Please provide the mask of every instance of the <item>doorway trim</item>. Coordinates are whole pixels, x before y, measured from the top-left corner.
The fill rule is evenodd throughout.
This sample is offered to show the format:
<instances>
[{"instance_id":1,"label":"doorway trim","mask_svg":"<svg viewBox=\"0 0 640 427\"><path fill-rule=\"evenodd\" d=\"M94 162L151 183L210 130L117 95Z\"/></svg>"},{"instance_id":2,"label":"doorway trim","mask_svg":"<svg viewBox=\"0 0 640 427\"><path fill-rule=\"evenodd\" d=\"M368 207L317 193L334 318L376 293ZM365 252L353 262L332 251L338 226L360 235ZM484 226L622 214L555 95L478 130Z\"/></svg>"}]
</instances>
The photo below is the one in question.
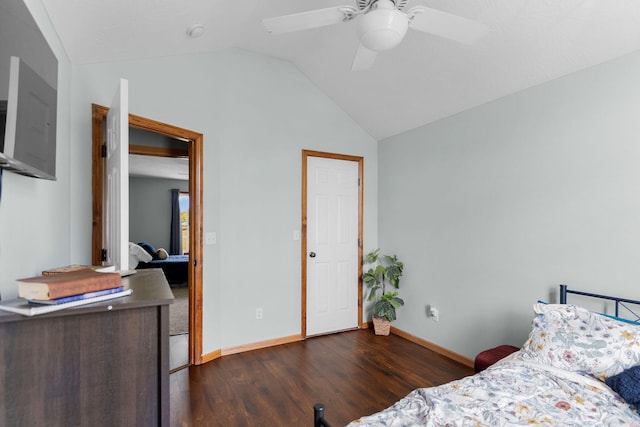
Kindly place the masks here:
<instances>
[{"instance_id":1,"label":"doorway trim","mask_svg":"<svg viewBox=\"0 0 640 427\"><path fill-rule=\"evenodd\" d=\"M189 364L199 365L203 363L202 356L202 259L203 249L202 234L203 166L203 138L202 134L131 114L129 114L129 126L188 142L190 207L189 214L189 257L190 261L188 270L189 292ZM93 195L92 206L92 263L99 266L102 261L103 216L105 169L102 147L104 143L104 135L106 118L109 108L92 103L92 191Z\"/></svg>"},{"instance_id":2,"label":"doorway trim","mask_svg":"<svg viewBox=\"0 0 640 427\"><path fill-rule=\"evenodd\" d=\"M363 192L364 180L363 157L308 150L302 149L302 204L301 257L301 334L304 340L307 336L307 217L307 161L308 157L317 157L357 162L358 166L358 242L358 289L357 293L358 303L358 328L362 328L363 324L362 319L363 309L362 269L363 245L363 213L364 201Z\"/></svg>"}]
</instances>

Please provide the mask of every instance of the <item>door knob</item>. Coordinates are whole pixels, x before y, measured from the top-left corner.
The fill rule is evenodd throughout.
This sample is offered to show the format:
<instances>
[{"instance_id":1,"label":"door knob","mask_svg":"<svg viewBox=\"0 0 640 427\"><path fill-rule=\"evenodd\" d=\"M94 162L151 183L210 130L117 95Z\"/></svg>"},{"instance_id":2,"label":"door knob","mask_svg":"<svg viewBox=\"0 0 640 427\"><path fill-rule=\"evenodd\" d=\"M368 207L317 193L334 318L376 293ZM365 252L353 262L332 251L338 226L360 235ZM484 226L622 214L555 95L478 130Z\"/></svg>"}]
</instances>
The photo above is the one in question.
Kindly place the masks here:
<instances>
[{"instance_id":1,"label":"door knob","mask_svg":"<svg viewBox=\"0 0 640 427\"><path fill-rule=\"evenodd\" d=\"M310 252L309 255L311 258L315 258L316 257L316 253L314 252Z\"/></svg>"}]
</instances>

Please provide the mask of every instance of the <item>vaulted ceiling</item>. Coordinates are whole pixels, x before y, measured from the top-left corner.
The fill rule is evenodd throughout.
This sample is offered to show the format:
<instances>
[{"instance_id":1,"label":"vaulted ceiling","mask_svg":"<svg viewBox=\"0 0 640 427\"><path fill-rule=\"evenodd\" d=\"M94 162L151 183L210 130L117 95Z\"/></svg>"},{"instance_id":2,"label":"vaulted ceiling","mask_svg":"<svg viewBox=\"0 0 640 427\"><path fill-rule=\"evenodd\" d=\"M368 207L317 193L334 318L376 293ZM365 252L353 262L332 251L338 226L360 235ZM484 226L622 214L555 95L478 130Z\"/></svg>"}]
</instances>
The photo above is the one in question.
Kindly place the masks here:
<instances>
[{"instance_id":1,"label":"vaulted ceiling","mask_svg":"<svg viewBox=\"0 0 640 427\"><path fill-rule=\"evenodd\" d=\"M351 72L351 65L359 42L356 33L357 18L349 22L281 35L268 35L260 22L265 18L342 5L355 6L355 0L42 0L69 57L73 63L78 64L211 51L235 47L291 61L374 138L380 140L521 90L635 51L640 50L640 0L408 0L405 8L422 5L477 21L489 26L489 33L473 45L465 45L417 31L409 31L400 46L380 54L369 70ZM186 30L193 24L205 25L204 35L190 39Z\"/></svg>"}]
</instances>

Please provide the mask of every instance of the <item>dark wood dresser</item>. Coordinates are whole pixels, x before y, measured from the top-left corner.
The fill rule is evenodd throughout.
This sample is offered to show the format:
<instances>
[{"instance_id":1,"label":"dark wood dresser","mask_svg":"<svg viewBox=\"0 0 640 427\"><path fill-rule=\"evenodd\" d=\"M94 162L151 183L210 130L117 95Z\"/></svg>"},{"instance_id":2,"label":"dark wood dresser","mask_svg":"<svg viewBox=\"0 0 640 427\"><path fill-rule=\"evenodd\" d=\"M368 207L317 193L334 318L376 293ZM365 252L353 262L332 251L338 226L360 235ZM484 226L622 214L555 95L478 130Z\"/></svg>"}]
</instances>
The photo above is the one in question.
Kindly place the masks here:
<instances>
[{"instance_id":1,"label":"dark wood dresser","mask_svg":"<svg viewBox=\"0 0 640 427\"><path fill-rule=\"evenodd\" d=\"M169 305L173 300L173 295L161 270L142 270L123 279L123 286L134 291L130 296L32 317L0 312L0 426L169 426Z\"/></svg>"}]
</instances>

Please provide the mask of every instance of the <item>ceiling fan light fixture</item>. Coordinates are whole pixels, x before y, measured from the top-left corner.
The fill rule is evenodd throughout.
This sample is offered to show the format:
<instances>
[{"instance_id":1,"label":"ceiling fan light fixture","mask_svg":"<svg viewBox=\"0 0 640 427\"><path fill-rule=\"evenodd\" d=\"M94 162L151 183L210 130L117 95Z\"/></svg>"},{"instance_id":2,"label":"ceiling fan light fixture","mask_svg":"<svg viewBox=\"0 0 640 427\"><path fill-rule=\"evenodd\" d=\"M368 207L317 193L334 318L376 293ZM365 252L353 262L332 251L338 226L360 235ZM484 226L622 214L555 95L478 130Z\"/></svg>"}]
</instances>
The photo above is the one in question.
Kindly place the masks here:
<instances>
[{"instance_id":1,"label":"ceiling fan light fixture","mask_svg":"<svg viewBox=\"0 0 640 427\"><path fill-rule=\"evenodd\" d=\"M382 51L391 49L399 44L404 37L408 29L408 19L406 14L396 9L394 4L389 0L379 0L376 4L376 9L370 11L362 16L359 21L358 30L360 41L366 48L376 51Z\"/></svg>"}]
</instances>

